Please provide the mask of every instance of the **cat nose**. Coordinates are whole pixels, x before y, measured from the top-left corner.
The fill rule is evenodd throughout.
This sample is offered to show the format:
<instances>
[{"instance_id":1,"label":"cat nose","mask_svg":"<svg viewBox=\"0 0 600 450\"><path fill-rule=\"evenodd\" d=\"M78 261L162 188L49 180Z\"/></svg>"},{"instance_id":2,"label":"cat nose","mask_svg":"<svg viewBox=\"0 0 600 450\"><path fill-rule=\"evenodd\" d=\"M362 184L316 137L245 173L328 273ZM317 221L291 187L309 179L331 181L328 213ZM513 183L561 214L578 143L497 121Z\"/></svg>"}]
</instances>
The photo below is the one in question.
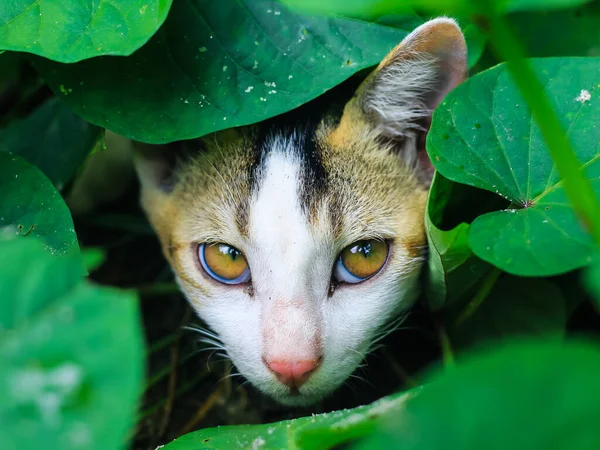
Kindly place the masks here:
<instances>
[{"instance_id":1,"label":"cat nose","mask_svg":"<svg viewBox=\"0 0 600 450\"><path fill-rule=\"evenodd\" d=\"M305 360L295 361L275 360L271 361L263 360L271 372L284 384L293 388L298 388L305 384L321 363L322 358L321 357L315 360Z\"/></svg>"}]
</instances>

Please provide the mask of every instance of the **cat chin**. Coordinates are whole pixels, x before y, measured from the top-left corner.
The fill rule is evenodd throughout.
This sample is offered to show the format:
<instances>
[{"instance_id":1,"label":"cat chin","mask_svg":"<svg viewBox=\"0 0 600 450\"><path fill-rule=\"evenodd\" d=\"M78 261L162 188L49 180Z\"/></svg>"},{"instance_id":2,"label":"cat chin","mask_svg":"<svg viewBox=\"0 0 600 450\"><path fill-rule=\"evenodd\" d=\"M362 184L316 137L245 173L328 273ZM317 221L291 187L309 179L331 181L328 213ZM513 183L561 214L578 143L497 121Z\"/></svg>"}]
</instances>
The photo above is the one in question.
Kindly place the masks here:
<instances>
[{"instance_id":1,"label":"cat chin","mask_svg":"<svg viewBox=\"0 0 600 450\"><path fill-rule=\"evenodd\" d=\"M318 402L324 398L324 395L314 394L303 394L299 392L287 394L279 394L275 395L271 394L266 394L268 395L279 404L290 407L305 407L310 406Z\"/></svg>"},{"instance_id":2,"label":"cat chin","mask_svg":"<svg viewBox=\"0 0 600 450\"><path fill-rule=\"evenodd\" d=\"M262 385L252 383L261 393L269 397L281 405L289 407L309 407L319 402L332 394L343 383L343 379L341 383L330 383L326 385L312 385L307 389L294 390L286 388L278 384L277 385L269 383Z\"/></svg>"}]
</instances>

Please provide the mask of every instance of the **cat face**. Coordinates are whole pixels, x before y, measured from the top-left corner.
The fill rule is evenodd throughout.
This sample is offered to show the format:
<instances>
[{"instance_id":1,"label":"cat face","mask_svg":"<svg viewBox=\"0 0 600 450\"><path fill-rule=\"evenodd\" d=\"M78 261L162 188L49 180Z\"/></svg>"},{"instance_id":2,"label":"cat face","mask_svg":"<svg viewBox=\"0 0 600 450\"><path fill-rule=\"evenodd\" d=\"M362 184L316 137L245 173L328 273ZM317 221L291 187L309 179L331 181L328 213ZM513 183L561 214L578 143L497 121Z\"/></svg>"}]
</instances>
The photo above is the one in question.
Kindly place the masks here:
<instances>
[{"instance_id":1,"label":"cat face","mask_svg":"<svg viewBox=\"0 0 600 450\"><path fill-rule=\"evenodd\" d=\"M340 116L326 114L320 119L297 112L255 126L220 132L192 143L192 157L174 168L154 149L140 147L136 165L142 182L142 202L184 293L200 317L218 334L221 344L238 369L255 387L283 403L293 405L314 403L345 382L390 322L411 306L418 294L418 278L426 246L423 219L430 169L420 147L429 115L444 94L462 80L466 60L464 41L455 22L441 18L421 26L404 40L361 85Z\"/></svg>"}]
</instances>

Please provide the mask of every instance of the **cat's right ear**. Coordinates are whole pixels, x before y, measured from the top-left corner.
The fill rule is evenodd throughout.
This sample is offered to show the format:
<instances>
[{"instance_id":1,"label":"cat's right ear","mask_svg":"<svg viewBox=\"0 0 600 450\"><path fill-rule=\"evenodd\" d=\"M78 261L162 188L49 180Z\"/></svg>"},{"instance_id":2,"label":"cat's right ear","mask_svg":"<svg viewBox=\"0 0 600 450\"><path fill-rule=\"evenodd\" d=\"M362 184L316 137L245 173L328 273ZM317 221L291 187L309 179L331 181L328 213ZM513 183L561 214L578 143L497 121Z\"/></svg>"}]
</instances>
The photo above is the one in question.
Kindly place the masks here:
<instances>
[{"instance_id":1,"label":"cat's right ear","mask_svg":"<svg viewBox=\"0 0 600 450\"><path fill-rule=\"evenodd\" d=\"M143 188L151 191L155 191L167 194L173 191L175 186L177 169L181 162L187 160L194 150L199 151L203 145L197 140L193 141L179 141L167 144L155 145L135 142L134 163L138 177Z\"/></svg>"},{"instance_id":2,"label":"cat's right ear","mask_svg":"<svg viewBox=\"0 0 600 450\"><path fill-rule=\"evenodd\" d=\"M169 193L174 189L174 175L176 163L175 149L170 145L155 145L135 142L134 163L137 174L141 184L144 189Z\"/></svg>"}]
</instances>

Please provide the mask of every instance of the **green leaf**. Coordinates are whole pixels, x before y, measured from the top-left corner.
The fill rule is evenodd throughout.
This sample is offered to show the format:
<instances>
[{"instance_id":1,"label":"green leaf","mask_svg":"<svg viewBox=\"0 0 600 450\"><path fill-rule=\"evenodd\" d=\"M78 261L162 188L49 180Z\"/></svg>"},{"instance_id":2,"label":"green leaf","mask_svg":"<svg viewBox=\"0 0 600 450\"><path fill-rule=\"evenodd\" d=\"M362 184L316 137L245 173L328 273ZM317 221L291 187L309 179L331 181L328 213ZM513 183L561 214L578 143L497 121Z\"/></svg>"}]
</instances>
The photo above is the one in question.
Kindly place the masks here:
<instances>
[{"instance_id":1,"label":"green leaf","mask_svg":"<svg viewBox=\"0 0 600 450\"><path fill-rule=\"evenodd\" d=\"M288 5L308 13L335 14L359 18L370 18L376 15L404 12L413 8L418 8L429 13L444 14L476 14L491 8L497 14L523 10L542 10L557 9L585 4L591 0L489 0L489 4L484 8L479 4L470 0L406 0L402 1L386 0L330 0L326 1L314 0L282 0Z\"/></svg>"},{"instance_id":2,"label":"green leaf","mask_svg":"<svg viewBox=\"0 0 600 450\"><path fill-rule=\"evenodd\" d=\"M590 237L579 222L566 195L536 123L503 64L475 76L449 94L435 112L427 144L428 151L436 169L451 180L495 192L511 202L511 208L479 216L471 225L468 238L472 251L479 257L512 274L531 276L547 276L566 272L588 264L595 249ZM600 127L595 126L600 119L600 89L595 74L600 68L600 58L549 58L531 60L532 67L546 88L545 94L549 97L568 132L585 176L592 181L596 195L600 190Z\"/></svg>"},{"instance_id":3,"label":"green leaf","mask_svg":"<svg viewBox=\"0 0 600 450\"><path fill-rule=\"evenodd\" d=\"M83 120L72 112L64 103L55 98L48 101L26 118L12 123L0 132L0 152L8 152L22 157L32 164L36 165L54 184L59 190L70 181L93 147L101 130Z\"/></svg>"},{"instance_id":4,"label":"green leaf","mask_svg":"<svg viewBox=\"0 0 600 450\"><path fill-rule=\"evenodd\" d=\"M127 58L101 57L66 66L36 57L35 65L56 93L78 114L93 123L135 140L157 143L194 138L218 130L257 122L290 110L316 97L362 69L375 65L412 30L401 30L348 19L305 16L293 13L279 3L263 0L243 0L220 2L205 0L175 1L166 23L147 44L134 54Z\"/></svg>"},{"instance_id":5,"label":"green leaf","mask_svg":"<svg viewBox=\"0 0 600 450\"><path fill-rule=\"evenodd\" d=\"M89 285L81 280L81 262L76 257L53 257L47 254L38 240L0 241L0 340L0 449L17 450L41 448L51 450L90 449L123 449L128 432L132 426L143 376L143 345L136 300L134 294Z\"/></svg>"},{"instance_id":6,"label":"green leaf","mask_svg":"<svg viewBox=\"0 0 600 450\"><path fill-rule=\"evenodd\" d=\"M476 310L465 320L450 328L449 332L451 340L455 345L465 346L480 345L489 340L504 340L520 336L547 338L563 337L568 317L567 302L561 291L550 281L542 279L520 278L505 275L498 280L490 293Z\"/></svg>"},{"instance_id":7,"label":"green leaf","mask_svg":"<svg viewBox=\"0 0 600 450\"><path fill-rule=\"evenodd\" d=\"M71 215L69 210L58 192L49 180L36 168L17 156L0 152L0 241L4 239L29 240L37 237L43 241L49 253L59 255L70 254L79 255L79 249Z\"/></svg>"},{"instance_id":8,"label":"green leaf","mask_svg":"<svg viewBox=\"0 0 600 450\"><path fill-rule=\"evenodd\" d=\"M597 386L600 369L600 350L595 342L571 342L563 343L538 341L534 342L514 343L493 349L489 348L452 369L437 374L420 392L407 401L401 413L389 421L386 428L354 448L361 449L433 450L440 449L482 450L519 450L542 449L567 450L591 450L600 448L600 436L596 420L600 413L600 391Z\"/></svg>"},{"instance_id":9,"label":"green leaf","mask_svg":"<svg viewBox=\"0 0 600 450\"><path fill-rule=\"evenodd\" d=\"M61 62L70 63L101 55L129 55L147 42L165 20L172 0L155 0L143 2L127 0L106 0L94 2L74 0L17 0L0 3L0 49L32 53Z\"/></svg>"},{"instance_id":10,"label":"green leaf","mask_svg":"<svg viewBox=\"0 0 600 450\"><path fill-rule=\"evenodd\" d=\"M431 309L436 310L451 305L458 300L469 294L481 279L490 271L492 267L475 256L468 245L467 236L469 225L464 222L448 230L442 229L436 225L442 223L442 214L449 209L448 204L462 195L461 186L451 182L436 172L430 191L425 218L425 225L429 246L427 278L425 286L427 299Z\"/></svg>"},{"instance_id":11,"label":"green leaf","mask_svg":"<svg viewBox=\"0 0 600 450\"><path fill-rule=\"evenodd\" d=\"M382 417L391 416L400 412L407 399L412 395L412 391L407 393L398 394L384 398L370 405L347 410L339 411L270 424L256 425L229 426L206 429L187 434L164 446L164 450L195 450L204 449L250 448L271 449L300 448L304 450L331 448L338 444L367 435L372 432L381 421Z\"/></svg>"}]
</instances>

